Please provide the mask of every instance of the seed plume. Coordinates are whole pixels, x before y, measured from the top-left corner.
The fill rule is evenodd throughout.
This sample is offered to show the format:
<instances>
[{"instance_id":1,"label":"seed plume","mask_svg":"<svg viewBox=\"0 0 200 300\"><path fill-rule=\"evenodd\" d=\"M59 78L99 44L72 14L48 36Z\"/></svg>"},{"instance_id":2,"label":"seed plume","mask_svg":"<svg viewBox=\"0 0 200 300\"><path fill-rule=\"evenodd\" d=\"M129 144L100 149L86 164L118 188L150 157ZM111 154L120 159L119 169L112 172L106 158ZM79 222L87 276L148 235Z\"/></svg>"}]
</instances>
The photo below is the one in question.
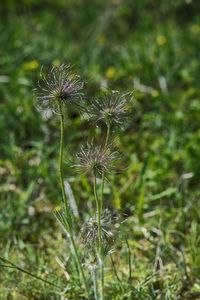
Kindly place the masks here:
<instances>
[{"instance_id":1,"label":"seed plume","mask_svg":"<svg viewBox=\"0 0 200 300\"><path fill-rule=\"evenodd\" d=\"M36 94L37 98L36 107L41 110L46 110L50 109L53 113L60 113L60 105L66 105L70 103L77 104L81 98L83 94L82 92L83 84L79 76L73 73L72 66L63 64L59 66L53 66L49 73L40 80L38 84L38 89L36 90Z\"/></svg>"},{"instance_id":2,"label":"seed plume","mask_svg":"<svg viewBox=\"0 0 200 300\"><path fill-rule=\"evenodd\" d=\"M110 93L104 94L101 98L91 99L90 104L87 110L87 113L90 119L96 123L101 122L105 123L108 126L118 126L123 125L128 116L129 111L130 107L131 101L133 97L132 93L130 93L122 94L117 91L113 91Z\"/></svg>"},{"instance_id":3,"label":"seed plume","mask_svg":"<svg viewBox=\"0 0 200 300\"><path fill-rule=\"evenodd\" d=\"M102 174L106 174L110 172L115 169L118 158L118 152L116 151L112 151L110 147L105 147L102 145L96 145L95 146L93 142L89 144L88 144L84 147L83 145L78 153L77 152L76 158L77 162L73 165L85 173L88 173L97 176L101 176Z\"/></svg>"},{"instance_id":4,"label":"seed plume","mask_svg":"<svg viewBox=\"0 0 200 300\"><path fill-rule=\"evenodd\" d=\"M120 222L119 219L119 215L116 213L108 209L105 209L102 213L101 217L102 239L104 254L106 255L111 249L114 244L116 238L118 233L118 226ZM86 221L81 230L81 239L86 248L90 250L92 250L98 242L98 223L97 218L91 218L87 221Z\"/></svg>"}]
</instances>

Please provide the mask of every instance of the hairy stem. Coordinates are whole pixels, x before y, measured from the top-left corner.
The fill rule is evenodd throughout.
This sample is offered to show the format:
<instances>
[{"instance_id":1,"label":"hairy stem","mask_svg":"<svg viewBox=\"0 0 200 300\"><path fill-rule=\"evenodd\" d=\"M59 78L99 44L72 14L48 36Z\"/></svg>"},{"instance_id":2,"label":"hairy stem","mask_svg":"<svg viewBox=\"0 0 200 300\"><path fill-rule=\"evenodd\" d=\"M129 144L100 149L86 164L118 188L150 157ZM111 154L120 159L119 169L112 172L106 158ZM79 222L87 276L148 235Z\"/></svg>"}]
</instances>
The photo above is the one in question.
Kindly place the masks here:
<instances>
[{"instance_id":1,"label":"hairy stem","mask_svg":"<svg viewBox=\"0 0 200 300\"><path fill-rule=\"evenodd\" d=\"M105 142L105 149L107 147L110 135L110 126L111 125L107 124L107 130Z\"/></svg>"},{"instance_id":2,"label":"hairy stem","mask_svg":"<svg viewBox=\"0 0 200 300\"><path fill-rule=\"evenodd\" d=\"M92 273L93 284L94 288L94 292L95 300L98 300L98 292L97 279L97 275L96 270L93 270Z\"/></svg>"},{"instance_id":3,"label":"hairy stem","mask_svg":"<svg viewBox=\"0 0 200 300\"><path fill-rule=\"evenodd\" d=\"M128 278L130 285L131 283L132 276L132 272L131 257L131 253L129 243L127 239L125 241L127 246L128 252L128 257L129 271L129 280Z\"/></svg>"},{"instance_id":4,"label":"hairy stem","mask_svg":"<svg viewBox=\"0 0 200 300\"><path fill-rule=\"evenodd\" d=\"M59 164L60 182L62 194L62 198L64 206L65 211L69 225L71 225L71 217L69 204L66 196L64 184L63 164L63 158L64 140L64 117L62 109L62 103L60 102L59 101L60 119L60 147L59 160Z\"/></svg>"},{"instance_id":5,"label":"hairy stem","mask_svg":"<svg viewBox=\"0 0 200 300\"><path fill-rule=\"evenodd\" d=\"M98 258L100 270L100 281L101 285L100 290L100 299L103 300L104 298L104 279L103 268L102 251L102 236L101 219L101 207L102 207L100 199L98 197L97 193L96 178L96 174L94 174L93 186L95 199L96 203L97 210L97 214L98 232Z\"/></svg>"},{"instance_id":6,"label":"hairy stem","mask_svg":"<svg viewBox=\"0 0 200 300\"><path fill-rule=\"evenodd\" d=\"M59 164L60 182L62 194L62 198L66 215L67 219L67 223L69 239L73 250L73 254L80 273L83 281L83 283L89 300L90 296L89 290L88 288L86 278L79 257L75 242L73 235L72 222L72 215L71 215L69 203L66 194L64 184L63 163L63 159L64 139L64 116L62 108L62 104L63 103L59 102L60 122L60 143Z\"/></svg>"},{"instance_id":7,"label":"hairy stem","mask_svg":"<svg viewBox=\"0 0 200 300\"><path fill-rule=\"evenodd\" d=\"M96 201L97 215L98 231L98 254L102 253L101 252L101 207L99 199L97 193L97 191L96 176L94 173L93 185L95 200Z\"/></svg>"},{"instance_id":8,"label":"hairy stem","mask_svg":"<svg viewBox=\"0 0 200 300\"><path fill-rule=\"evenodd\" d=\"M84 271L83 272L83 268L80 261L77 250L74 239L72 235L70 235L70 240L73 250L73 254L75 258L78 268L82 278L85 289L88 299L90 299L90 295L89 290L87 283L87 282Z\"/></svg>"},{"instance_id":9,"label":"hairy stem","mask_svg":"<svg viewBox=\"0 0 200 300\"><path fill-rule=\"evenodd\" d=\"M104 265L102 257L102 253L100 253L101 257L100 273L101 279L101 290L102 292L101 297L103 300L104 296L104 269ZM101 186L101 191L100 206L100 210L102 213L103 205L103 196L104 188L105 176L104 171L102 175ZM108 123L107 128L107 130L105 142L105 149L108 145L108 144L110 133L110 126Z\"/></svg>"},{"instance_id":10,"label":"hairy stem","mask_svg":"<svg viewBox=\"0 0 200 300\"><path fill-rule=\"evenodd\" d=\"M104 187L105 177L105 173L103 172L102 176L101 191L101 201L100 199L101 205L101 211L103 207L103 195ZM105 149L108 145L108 142L110 134L110 126L108 123L107 128L107 130L105 142Z\"/></svg>"}]
</instances>

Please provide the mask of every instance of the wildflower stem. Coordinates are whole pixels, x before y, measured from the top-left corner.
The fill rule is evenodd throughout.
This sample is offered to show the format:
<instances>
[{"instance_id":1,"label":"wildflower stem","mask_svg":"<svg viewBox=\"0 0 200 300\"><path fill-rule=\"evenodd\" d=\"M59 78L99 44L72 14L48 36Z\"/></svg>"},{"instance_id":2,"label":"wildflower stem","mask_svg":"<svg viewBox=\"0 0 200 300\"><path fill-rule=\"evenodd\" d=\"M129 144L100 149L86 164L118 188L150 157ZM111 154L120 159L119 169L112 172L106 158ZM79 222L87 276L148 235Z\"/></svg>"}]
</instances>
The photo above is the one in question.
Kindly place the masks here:
<instances>
[{"instance_id":1,"label":"wildflower stem","mask_svg":"<svg viewBox=\"0 0 200 300\"><path fill-rule=\"evenodd\" d=\"M66 194L64 185L63 164L63 158L64 138L64 117L62 107L62 102L59 101L60 124L60 146L59 163L60 181L62 193L62 197L64 205L64 207L67 219L67 223L69 238L71 245L73 249L73 254L80 273L83 281L83 283L89 300L90 296L84 271L83 270L79 257L75 242L73 235L72 224L72 219L70 211L70 209Z\"/></svg>"},{"instance_id":2,"label":"wildflower stem","mask_svg":"<svg viewBox=\"0 0 200 300\"><path fill-rule=\"evenodd\" d=\"M107 124L107 130L105 142L105 149L107 147L110 134L110 124Z\"/></svg>"},{"instance_id":3,"label":"wildflower stem","mask_svg":"<svg viewBox=\"0 0 200 300\"><path fill-rule=\"evenodd\" d=\"M127 245L128 253L128 257L129 271L129 280L128 278L130 285L131 283L132 276L132 272L131 257L131 253L129 243L127 239L125 239L126 245Z\"/></svg>"},{"instance_id":4,"label":"wildflower stem","mask_svg":"<svg viewBox=\"0 0 200 300\"><path fill-rule=\"evenodd\" d=\"M90 295L89 290L86 279L85 274L82 267L78 254L75 243L74 239L71 233L69 238L73 249L73 253L77 264L78 266L79 271L81 275L85 289L85 290L87 294L88 299L90 299Z\"/></svg>"},{"instance_id":5,"label":"wildflower stem","mask_svg":"<svg viewBox=\"0 0 200 300\"><path fill-rule=\"evenodd\" d=\"M103 171L102 177L101 192L101 211L103 207L103 196L104 186L105 178L105 174ZM107 128L107 130L105 142L105 148L107 147L110 134L110 126L108 123Z\"/></svg>"},{"instance_id":6,"label":"wildflower stem","mask_svg":"<svg viewBox=\"0 0 200 300\"><path fill-rule=\"evenodd\" d=\"M102 175L101 192L101 197L99 201L97 196L96 204L98 202L99 209L98 214L98 227L99 245L99 250L100 268L101 288L101 299L103 300L104 298L104 265L102 255L102 238L101 219L101 215L103 207L103 196L104 186L105 176L104 171ZM110 126L108 123L107 128L107 130L105 142L105 148L107 147L110 133ZM95 180L95 186L96 184L96 178Z\"/></svg>"},{"instance_id":7,"label":"wildflower stem","mask_svg":"<svg viewBox=\"0 0 200 300\"><path fill-rule=\"evenodd\" d=\"M99 199L97 193L97 192L96 175L94 174L93 186L95 199L96 203L97 210L97 214L98 230L98 249L100 255L101 249L101 207Z\"/></svg>"},{"instance_id":8,"label":"wildflower stem","mask_svg":"<svg viewBox=\"0 0 200 300\"><path fill-rule=\"evenodd\" d=\"M66 196L64 184L63 166L63 157L64 139L64 117L62 107L62 102L58 101L59 105L60 121L60 145L59 162L60 182L62 194L62 197L66 214L68 220L69 226L71 222L71 220L69 206L69 204Z\"/></svg>"},{"instance_id":9,"label":"wildflower stem","mask_svg":"<svg viewBox=\"0 0 200 300\"><path fill-rule=\"evenodd\" d=\"M92 272L93 284L94 288L94 292L95 300L98 300L98 294L97 279L97 275L96 270L93 270Z\"/></svg>"},{"instance_id":10,"label":"wildflower stem","mask_svg":"<svg viewBox=\"0 0 200 300\"><path fill-rule=\"evenodd\" d=\"M99 199L97 194L96 179L96 174L94 174L93 186L94 190L94 194L96 203L97 210L97 214L98 232L98 257L100 269L100 281L101 285L100 290L100 299L103 300L104 298L104 280L103 268L102 251L102 236L101 219L101 207L102 207L100 199Z\"/></svg>"}]
</instances>

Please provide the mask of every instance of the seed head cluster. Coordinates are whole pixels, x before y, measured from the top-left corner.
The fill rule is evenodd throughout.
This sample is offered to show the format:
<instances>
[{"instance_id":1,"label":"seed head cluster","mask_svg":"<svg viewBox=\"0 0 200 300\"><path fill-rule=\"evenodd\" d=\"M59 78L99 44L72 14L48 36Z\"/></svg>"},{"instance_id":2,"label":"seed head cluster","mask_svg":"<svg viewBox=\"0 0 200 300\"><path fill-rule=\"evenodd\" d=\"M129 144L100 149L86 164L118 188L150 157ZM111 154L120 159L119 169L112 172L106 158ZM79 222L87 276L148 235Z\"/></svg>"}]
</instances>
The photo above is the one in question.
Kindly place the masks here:
<instances>
[{"instance_id":1,"label":"seed head cluster","mask_svg":"<svg viewBox=\"0 0 200 300\"><path fill-rule=\"evenodd\" d=\"M117 91L112 91L111 93L103 95L103 97L96 99L91 100L89 106L87 110L87 114L88 114L90 119L96 123L101 122L105 123L108 126L118 126L122 125L125 121L127 119L131 101L132 97L132 93L122 94Z\"/></svg>"},{"instance_id":2,"label":"seed head cluster","mask_svg":"<svg viewBox=\"0 0 200 300\"><path fill-rule=\"evenodd\" d=\"M48 74L40 80L38 84L38 88L36 91L37 97L37 101L36 105L38 109L42 110L46 110L50 109L53 113L60 113L60 105L65 105L71 103L77 104L83 95L82 91L83 83L78 75L74 74L70 65L63 64L59 66L54 66Z\"/></svg>"},{"instance_id":3,"label":"seed head cluster","mask_svg":"<svg viewBox=\"0 0 200 300\"><path fill-rule=\"evenodd\" d=\"M75 158L74 166L83 173L90 175L94 179L93 184L94 195L96 207L94 217L89 219L82 227L81 232L81 238L90 261L90 269L94 274L95 300L97 295L101 293L101 299L103 299L104 265L104 259L111 251L115 242L119 227L119 216L108 209L103 210L104 206L103 200L104 196L104 184L108 174L115 170L121 157L117 151L113 149L113 143L110 142L110 136L116 126L120 128L124 125L128 115L132 98L132 93L122 94L117 91L112 91L109 93L105 93L97 99L88 100L84 112L88 115L90 119L96 123L104 123L102 130L106 127L107 131L104 142L96 144L92 141L81 147ZM48 74L40 80L37 92L37 107L41 110L47 111L49 110L60 115L60 126L61 130L60 137L60 153L59 160L60 182L62 193L62 206L55 209L54 214L57 220L70 240L77 265L87 292L90 294L82 267L74 238L74 233L77 226L74 222L73 211L71 205L74 198L65 189L63 166L64 128L64 120L65 116L63 113L64 106L72 104L81 108L80 101L83 96L82 90L84 85L79 76L73 73L72 66L63 64L59 66L54 66ZM100 290L96 292L96 287L100 286ZM98 276L101 284L97 284ZM98 182L101 182L101 186L98 186ZM100 177L100 180L95 180Z\"/></svg>"}]
</instances>

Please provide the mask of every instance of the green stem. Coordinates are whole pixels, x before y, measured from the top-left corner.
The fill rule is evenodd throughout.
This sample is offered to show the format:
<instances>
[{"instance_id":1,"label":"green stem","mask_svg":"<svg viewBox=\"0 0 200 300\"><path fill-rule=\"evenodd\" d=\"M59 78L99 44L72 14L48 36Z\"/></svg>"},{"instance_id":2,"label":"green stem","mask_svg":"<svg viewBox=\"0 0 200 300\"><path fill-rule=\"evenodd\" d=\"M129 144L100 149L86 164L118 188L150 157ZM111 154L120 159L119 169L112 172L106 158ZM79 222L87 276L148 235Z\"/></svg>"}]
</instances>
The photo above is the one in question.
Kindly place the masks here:
<instances>
[{"instance_id":1,"label":"green stem","mask_svg":"<svg viewBox=\"0 0 200 300\"><path fill-rule=\"evenodd\" d=\"M101 218L101 206L102 208L101 202L98 197L97 193L96 180L96 174L94 174L93 186L94 190L94 194L96 203L97 210L97 214L98 232L98 258L100 269L100 281L101 285L100 290L100 299L103 300L104 298L104 277L103 268L102 251L102 235Z\"/></svg>"},{"instance_id":2,"label":"green stem","mask_svg":"<svg viewBox=\"0 0 200 300\"><path fill-rule=\"evenodd\" d=\"M100 268L101 286L101 299L103 300L104 298L104 265L102 257L102 237L101 235L100 237L100 248L99 246L100 252L99 251L100 259ZM101 216L101 215L103 207L103 197L104 185L105 179L105 175L104 171L102 175L101 192L101 197L99 203L100 201L99 207L100 205L100 218ZM107 131L106 136L105 143L104 147L107 148L110 134L110 126L111 125L107 124ZM102 230L100 227L100 231L102 236Z\"/></svg>"},{"instance_id":3,"label":"green stem","mask_svg":"<svg viewBox=\"0 0 200 300\"><path fill-rule=\"evenodd\" d=\"M88 299L90 299L90 295L88 287L87 282L84 271L83 270L78 254L75 243L74 239L72 235L70 235L70 241L73 249L73 253L77 264L78 266L79 271L81 275L85 289L85 290L87 294Z\"/></svg>"},{"instance_id":4,"label":"green stem","mask_svg":"<svg viewBox=\"0 0 200 300\"><path fill-rule=\"evenodd\" d=\"M95 199L97 211L97 215L98 231L98 254L102 253L101 252L101 207L100 202L98 198L97 191L96 176L94 173L93 186Z\"/></svg>"},{"instance_id":5,"label":"green stem","mask_svg":"<svg viewBox=\"0 0 200 300\"><path fill-rule=\"evenodd\" d=\"M108 142L110 134L110 126L111 125L107 124L107 130L105 142L105 149L108 145Z\"/></svg>"},{"instance_id":6,"label":"green stem","mask_svg":"<svg viewBox=\"0 0 200 300\"><path fill-rule=\"evenodd\" d=\"M102 177L101 192L101 202L100 200L101 204L101 211L103 207L103 196L104 186L105 178L105 174L103 171ZM107 148L108 144L108 142L110 134L110 126L108 123L107 127L107 131L106 136L105 143L104 147Z\"/></svg>"},{"instance_id":7,"label":"green stem","mask_svg":"<svg viewBox=\"0 0 200 300\"><path fill-rule=\"evenodd\" d=\"M98 292L97 281L97 277L96 270L93 270L92 272L93 284L94 288L94 292L95 300L98 300Z\"/></svg>"},{"instance_id":8,"label":"green stem","mask_svg":"<svg viewBox=\"0 0 200 300\"><path fill-rule=\"evenodd\" d=\"M83 281L83 283L89 300L90 296L89 290L88 288L86 278L79 258L78 253L73 235L72 224L72 218L70 210L70 207L67 198L64 185L63 161L64 138L64 117L62 108L62 104L63 103L59 102L60 123L60 144L59 163L60 183L61 184L62 198L64 205L65 212L67 217L67 223L69 238L71 245L73 249L73 254L80 273Z\"/></svg>"},{"instance_id":9,"label":"green stem","mask_svg":"<svg viewBox=\"0 0 200 300\"><path fill-rule=\"evenodd\" d=\"M64 205L65 212L68 220L69 225L71 225L71 217L69 204L66 196L64 184L63 164L63 158L64 140L64 117L62 109L62 103L60 102L59 101L60 119L60 147L59 160L59 164L60 182L62 194L62 198Z\"/></svg>"},{"instance_id":10,"label":"green stem","mask_svg":"<svg viewBox=\"0 0 200 300\"><path fill-rule=\"evenodd\" d=\"M127 239L125 239L125 241L127 246L128 252L128 257L129 271L129 279L128 279L130 286L131 284L132 276L132 272L131 257L131 253L129 243Z\"/></svg>"}]
</instances>

